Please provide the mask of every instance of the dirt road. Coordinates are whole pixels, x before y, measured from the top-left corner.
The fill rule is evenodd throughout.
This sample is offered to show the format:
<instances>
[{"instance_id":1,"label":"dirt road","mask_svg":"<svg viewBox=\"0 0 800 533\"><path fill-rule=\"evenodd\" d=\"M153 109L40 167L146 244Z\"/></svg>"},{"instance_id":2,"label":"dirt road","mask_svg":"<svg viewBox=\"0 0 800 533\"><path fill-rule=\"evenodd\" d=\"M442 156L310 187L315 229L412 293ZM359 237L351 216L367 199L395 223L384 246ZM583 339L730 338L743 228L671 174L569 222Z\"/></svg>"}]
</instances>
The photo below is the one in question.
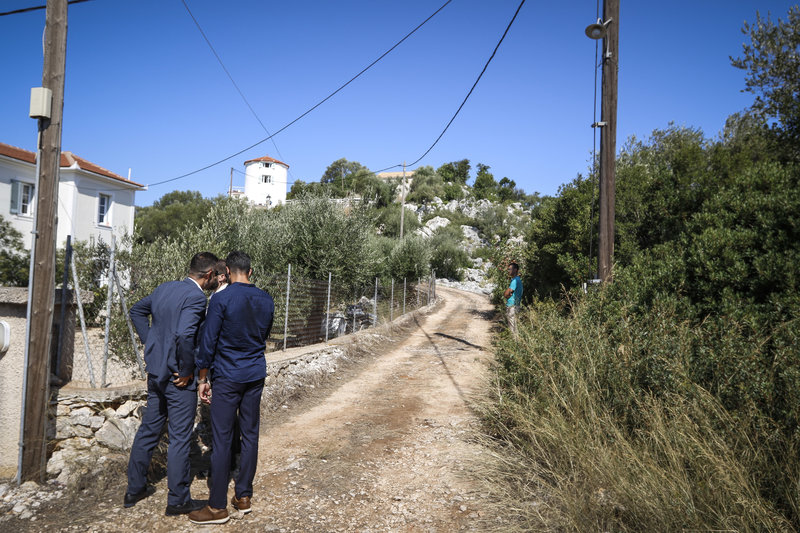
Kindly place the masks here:
<instances>
[{"instance_id":1,"label":"dirt road","mask_svg":"<svg viewBox=\"0 0 800 533\"><path fill-rule=\"evenodd\" d=\"M311 400L301 409L292 407L275 419L265 421L260 442L259 467L255 482L252 514L235 518L223 526L193 526L184 518L163 517L167 480L159 482L156 493L131 509L122 509L120 503L123 486L110 490L107 497L82 508L71 520L52 523L43 512L32 526L46 531L191 531L198 530L300 532L381 532L385 531L428 532L502 530L502 520L491 515L471 471L487 452L471 438L477 422L468 405L471 395L482 385L489 354L491 307L485 297L453 290L440 290L444 301L429 313L416 316L412 327L374 356L363 359L330 393ZM192 488L194 498L207 498L206 482L196 479Z\"/></svg>"}]
</instances>

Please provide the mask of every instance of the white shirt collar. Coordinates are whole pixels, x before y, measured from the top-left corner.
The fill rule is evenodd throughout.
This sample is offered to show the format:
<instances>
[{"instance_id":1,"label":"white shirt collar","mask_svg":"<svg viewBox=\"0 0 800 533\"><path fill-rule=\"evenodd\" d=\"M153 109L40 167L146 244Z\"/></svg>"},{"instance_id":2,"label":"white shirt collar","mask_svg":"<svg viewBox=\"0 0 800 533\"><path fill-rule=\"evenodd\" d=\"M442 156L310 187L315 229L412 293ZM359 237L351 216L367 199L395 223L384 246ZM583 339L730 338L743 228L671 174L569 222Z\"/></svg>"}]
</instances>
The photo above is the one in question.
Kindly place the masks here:
<instances>
[{"instance_id":1,"label":"white shirt collar","mask_svg":"<svg viewBox=\"0 0 800 533\"><path fill-rule=\"evenodd\" d=\"M192 279L189 275L188 279L189 279L197 285L197 286L201 291L203 290L199 283L193 278Z\"/></svg>"}]
</instances>

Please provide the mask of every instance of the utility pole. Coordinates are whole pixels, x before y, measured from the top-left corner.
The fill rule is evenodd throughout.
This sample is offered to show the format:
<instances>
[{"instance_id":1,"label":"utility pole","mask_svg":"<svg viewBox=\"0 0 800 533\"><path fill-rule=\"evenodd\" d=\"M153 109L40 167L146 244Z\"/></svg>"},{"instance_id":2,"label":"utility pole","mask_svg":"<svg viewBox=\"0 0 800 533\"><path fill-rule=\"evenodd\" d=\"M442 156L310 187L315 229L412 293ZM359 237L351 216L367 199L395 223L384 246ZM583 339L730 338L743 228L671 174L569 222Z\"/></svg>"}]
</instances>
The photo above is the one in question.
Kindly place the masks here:
<instances>
[{"instance_id":1,"label":"utility pole","mask_svg":"<svg viewBox=\"0 0 800 533\"><path fill-rule=\"evenodd\" d=\"M57 221L57 202L61 146L67 28L67 0L47 0L42 86L52 91L52 107L50 119L39 119L39 166L35 234L35 245L32 251L34 264L28 290L32 292L24 387L25 395L18 480L43 482L45 477L46 440L45 431L49 398L50 352L55 290L55 253Z\"/></svg>"},{"instance_id":2,"label":"utility pole","mask_svg":"<svg viewBox=\"0 0 800 533\"><path fill-rule=\"evenodd\" d=\"M405 170L406 166L406 162L404 160L403 167L403 175L401 197L401 206L400 229L400 239L403 240L404 224L404 212L405 208L406 186L406 174Z\"/></svg>"},{"instance_id":3,"label":"utility pole","mask_svg":"<svg viewBox=\"0 0 800 533\"><path fill-rule=\"evenodd\" d=\"M615 154L616 150L618 75L619 57L619 14L620 0L604 0L603 21L607 28L603 43L601 124L599 214L598 267L598 276L604 283L612 280L613 253L614 249L615 189Z\"/></svg>"},{"instance_id":4,"label":"utility pole","mask_svg":"<svg viewBox=\"0 0 800 533\"><path fill-rule=\"evenodd\" d=\"M229 186L228 195L229 198L232 197L232 185L233 179L234 167L231 167L230 174L230 182Z\"/></svg>"}]
</instances>

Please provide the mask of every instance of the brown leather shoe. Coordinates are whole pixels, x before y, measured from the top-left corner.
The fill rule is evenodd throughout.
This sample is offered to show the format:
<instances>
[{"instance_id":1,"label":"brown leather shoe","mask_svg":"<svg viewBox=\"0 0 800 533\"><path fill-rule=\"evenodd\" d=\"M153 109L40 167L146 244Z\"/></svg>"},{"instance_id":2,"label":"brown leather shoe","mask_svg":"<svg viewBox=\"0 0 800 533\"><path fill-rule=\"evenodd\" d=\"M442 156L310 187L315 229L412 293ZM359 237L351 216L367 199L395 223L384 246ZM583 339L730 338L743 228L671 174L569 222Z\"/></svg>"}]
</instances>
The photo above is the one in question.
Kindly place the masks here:
<instances>
[{"instance_id":1,"label":"brown leather shoe","mask_svg":"<svg viewBox=\"0 0 800 533\"><path fill-rule=\"evenodd\" d=\"M252 512L251 505L251 501L250 497L246 496L239 498L233 496L231 500L231 504L233 508L245 514Z\"/></svg>"},{"instance_id":2,"label":"brown leather shoe","mask_svg":"<svg viewBox=\"0 0 800 533\"><path fill-rule=\"evenodd\" d=\"M193 523L198 524L223 524L229 521L230 517L228 513L227 509L214 509L207 505L205 507L199 510L190 512L188 515L189 520Z\"/></svg>"}]
</instances>

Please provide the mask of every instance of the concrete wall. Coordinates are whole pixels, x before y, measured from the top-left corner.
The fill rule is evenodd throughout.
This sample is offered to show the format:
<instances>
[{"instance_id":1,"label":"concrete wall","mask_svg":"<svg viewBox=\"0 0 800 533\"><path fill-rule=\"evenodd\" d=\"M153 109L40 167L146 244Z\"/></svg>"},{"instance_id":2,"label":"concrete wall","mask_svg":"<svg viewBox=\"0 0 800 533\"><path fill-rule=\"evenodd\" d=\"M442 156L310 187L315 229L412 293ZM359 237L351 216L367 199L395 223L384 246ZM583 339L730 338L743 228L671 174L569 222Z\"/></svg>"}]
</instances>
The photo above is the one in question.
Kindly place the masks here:
<instances>
[{"instance_id":1,"label":"concrete wall","mask_svg":"<svg viewBox=\"0 0 800 533\"><path fill-rule=\"evenodd\" d=\"M0 287L0 319L10 324L11 334L9 349L0 359L0 436L0 478L14 477L17 469L19 446L19 435L22 407L27 297L27 288L16 288ZM62 363L59 379L68 380L71 372L75 321L74 307L69 305L65 317L65 324L62 355ZM51 361L55 360L61 311L60 302L61 290L56 290L53 335L51 345ZM67 301L71 303L72 297L71 290ZM55 371L55 365L51 363L51 369Z\"/></svg>"}]
</instances>

